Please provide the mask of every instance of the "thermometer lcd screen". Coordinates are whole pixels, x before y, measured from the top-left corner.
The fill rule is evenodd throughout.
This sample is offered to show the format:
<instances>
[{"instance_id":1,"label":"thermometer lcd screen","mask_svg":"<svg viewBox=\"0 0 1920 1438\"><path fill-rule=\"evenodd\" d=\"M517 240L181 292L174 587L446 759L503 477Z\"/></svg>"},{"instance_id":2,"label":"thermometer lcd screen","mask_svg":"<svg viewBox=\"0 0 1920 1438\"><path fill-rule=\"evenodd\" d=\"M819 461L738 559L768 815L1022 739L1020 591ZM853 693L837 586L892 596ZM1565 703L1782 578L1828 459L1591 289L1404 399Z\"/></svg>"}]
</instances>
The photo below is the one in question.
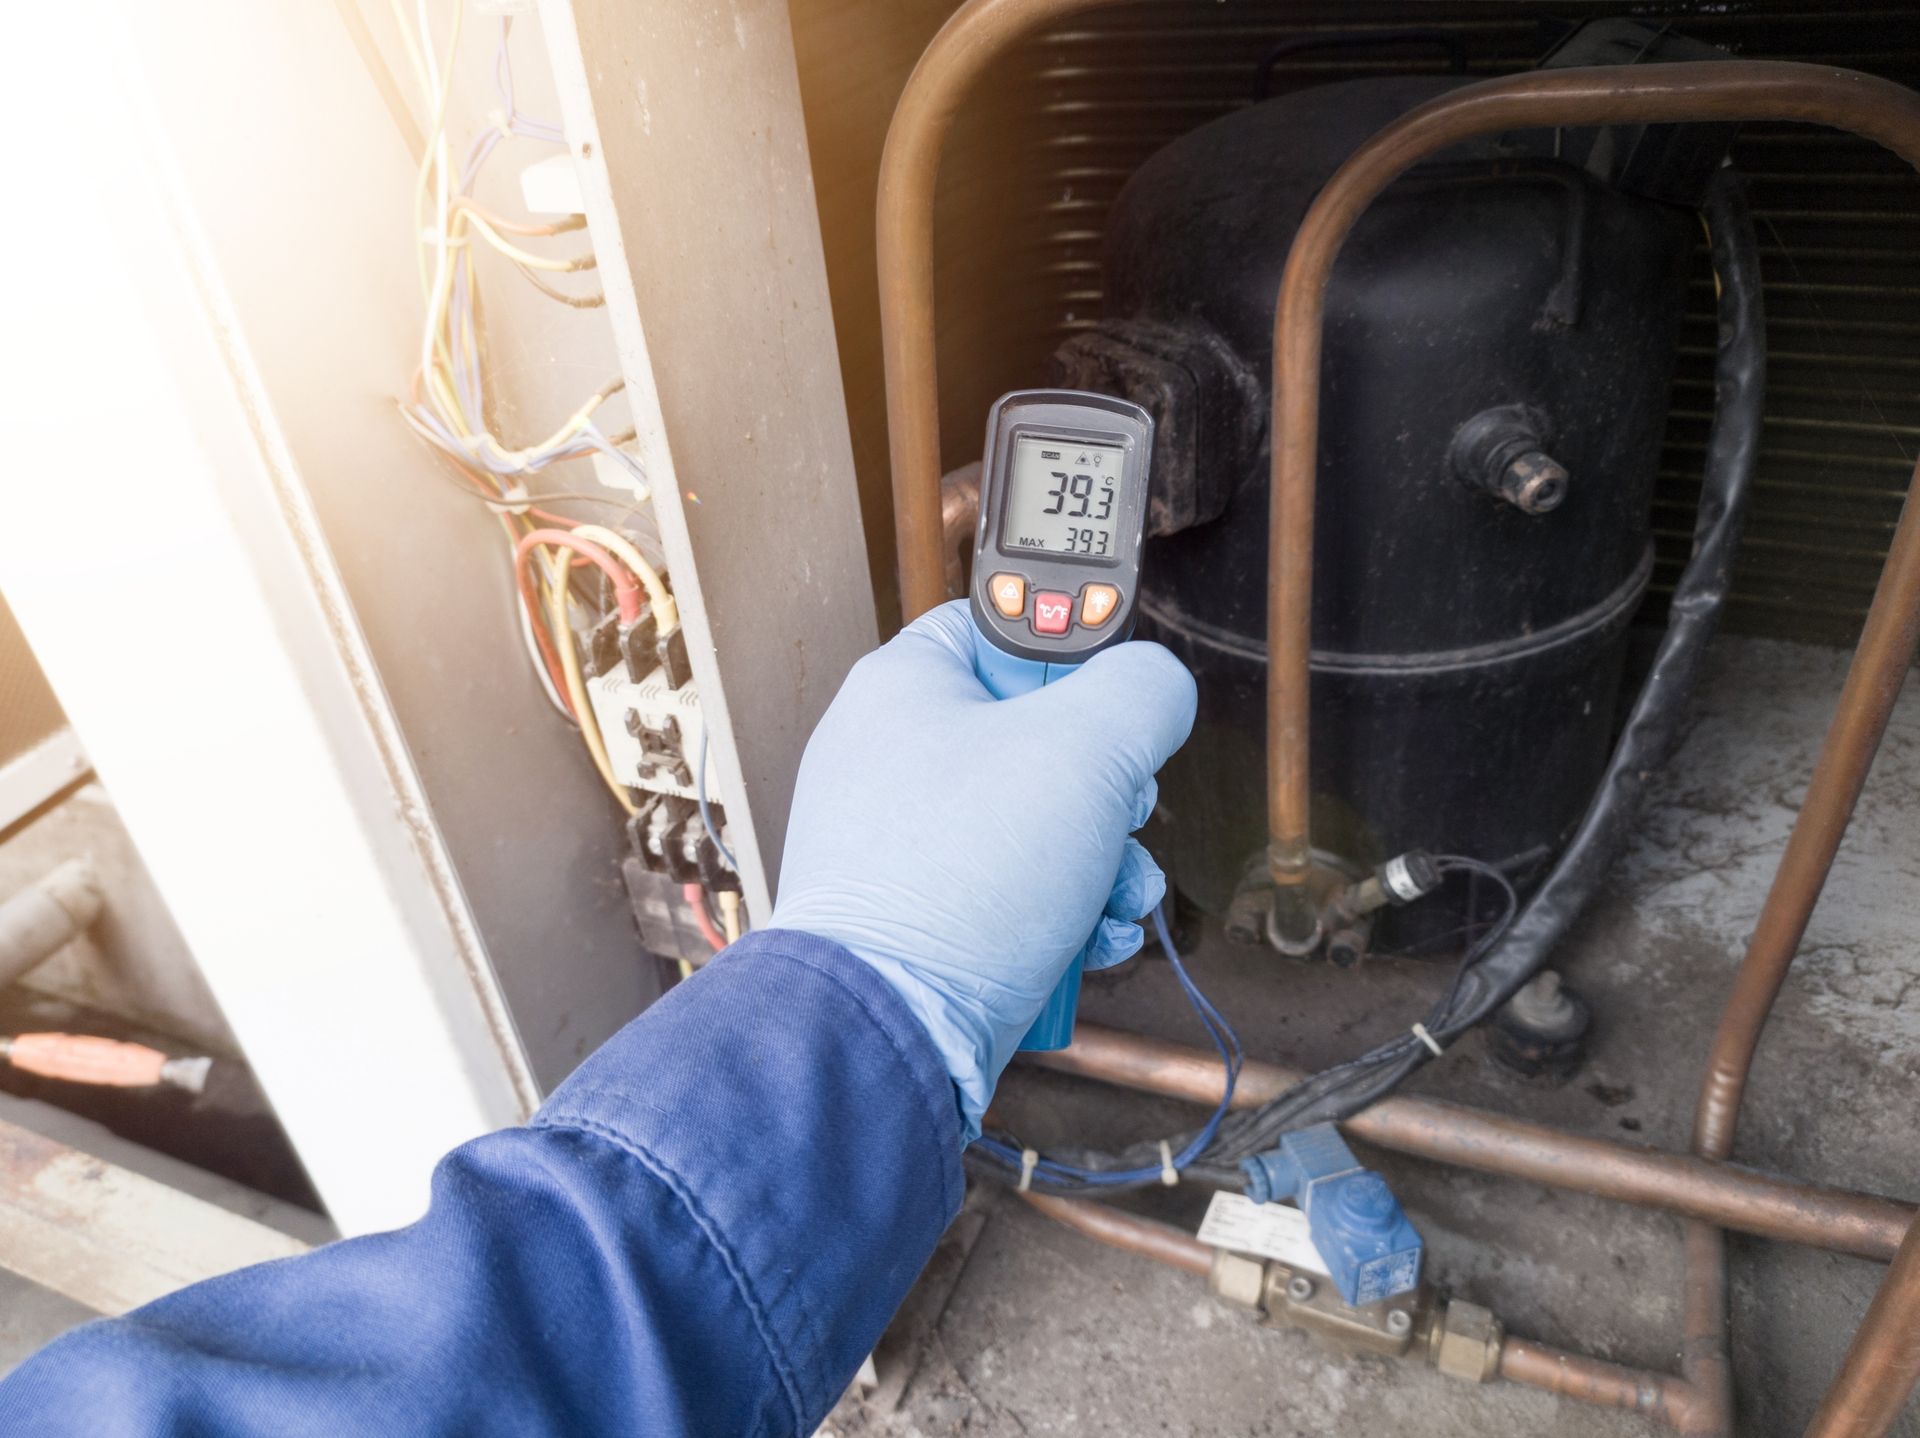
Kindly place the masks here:
<instances>
[{"instance_id":1,"label":"thermometer lcd screen","mask_svg":"<svg viewBox=\"0 0 1920 1438\"><path fill-rule=\"evenodd\" d=\"M1002 528L1001 548L1007 552L1027 551L1107 563L1117 562L1115 531L1121 515L1125 446L1020 435L1015 440Z\"/></svg>"}]
</instances>

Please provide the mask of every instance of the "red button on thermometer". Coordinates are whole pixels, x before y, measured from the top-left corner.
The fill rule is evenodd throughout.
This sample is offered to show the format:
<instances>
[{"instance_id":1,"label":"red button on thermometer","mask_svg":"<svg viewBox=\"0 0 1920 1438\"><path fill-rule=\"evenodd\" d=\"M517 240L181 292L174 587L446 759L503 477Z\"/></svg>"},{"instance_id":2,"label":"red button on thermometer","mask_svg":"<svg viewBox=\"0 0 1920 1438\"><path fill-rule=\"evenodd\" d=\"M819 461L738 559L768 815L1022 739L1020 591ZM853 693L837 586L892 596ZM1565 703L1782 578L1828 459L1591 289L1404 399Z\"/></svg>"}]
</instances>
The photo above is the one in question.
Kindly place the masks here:
<instances>
[{"instance_id":1,"label":"red button on thermometer","mask_svg":"<svg viewBox=\"0 0 1920 1438\"><path fill-rule=\"evenodd\" d=\"M1140 568L1154 422L1145 410L1127 401L1080 391L1034 390L1005 394L990 411L984 452L971 592L971 615L989 645L981 649L978 672L988 690L1001 700L1034 690L1131 634ZM1020 1046L1030 1051L1064 1048L1071 1040L1080 976L1077 960Z\"/></svg>"}]
</instances>

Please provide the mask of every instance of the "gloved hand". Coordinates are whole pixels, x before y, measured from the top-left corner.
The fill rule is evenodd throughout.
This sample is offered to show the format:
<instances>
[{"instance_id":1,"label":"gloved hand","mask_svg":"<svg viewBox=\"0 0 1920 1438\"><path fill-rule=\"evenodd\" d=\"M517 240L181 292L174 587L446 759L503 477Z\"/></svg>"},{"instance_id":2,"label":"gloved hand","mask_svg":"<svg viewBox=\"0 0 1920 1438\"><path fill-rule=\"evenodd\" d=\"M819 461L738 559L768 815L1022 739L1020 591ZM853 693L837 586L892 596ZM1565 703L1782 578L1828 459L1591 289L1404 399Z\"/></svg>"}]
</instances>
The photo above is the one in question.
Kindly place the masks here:
<instances>
[{"instance_id":1,"label":"gloved hand","mask_svg":"<svg viewBox=\"0 0 1920 1438\"><path fill-rule=\"evenodd\" d=\"M1137 922L1164 896L1165 877L1129 832L1146 822L1156 799L1155 772L1188 736L1195 715L1196 686L1185 668L1163 647L1142 641L1117 645L1042 690L997 702L975 677L975 646L984 645L963 601L926 614L855 667L810 740L800 768L772 924L834 940L873 967L899 992L931 1034L957 1087L967 1139L975 1138L996 1082L1051 990L1078 953L1088 968L1106 967L1137 953L1144 939Z\"/></svg>"}]
</instances>

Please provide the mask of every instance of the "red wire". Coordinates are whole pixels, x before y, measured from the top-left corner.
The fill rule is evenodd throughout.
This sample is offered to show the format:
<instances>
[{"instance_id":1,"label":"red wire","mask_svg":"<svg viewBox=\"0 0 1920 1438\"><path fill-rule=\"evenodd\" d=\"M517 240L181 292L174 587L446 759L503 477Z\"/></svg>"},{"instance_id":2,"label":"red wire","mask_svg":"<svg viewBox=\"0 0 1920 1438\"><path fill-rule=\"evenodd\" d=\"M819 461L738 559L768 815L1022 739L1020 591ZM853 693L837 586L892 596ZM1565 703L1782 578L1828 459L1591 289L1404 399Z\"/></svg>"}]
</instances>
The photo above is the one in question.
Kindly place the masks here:
<instances>
[{"instance_id":1,"label":"red wire","mask_svg":"<svg viewBox=\"0 0 1920 1438\"><path fill-rule=\"evenodd\" d=\"M516 571L524 576L528 554L540 545L553 545L576 552L600 567L613 582L616 607L623 625L631 625L639 620L641 611L641 593L638 582L630 572L603 548L561 529L544 528L530 531L519 540L516 549Z\"/></svg>"},{"instance_id":2,"label":"red wire","mask_svg":"<svg viewBox=\"0 0 1920 1438\"><path fill-rule=\"evenodd\" d=\"M699 929L716 953L726 948L726 939L714 927L705 905L705 893L702 885L698 883L688 883L683 886L683 896L694 912Z\"/></svg>"},{"instance_id":3,"label":"red wire","mask_svg":"<svg viewBox=\"0 0 1920 1438\"><path fill-rule=\"evenodd\" d=\"M515 578L520 597L530 621L533 635L554 689L578 723L581 716L575 711L554 640L544 615L531 577L523 561L524 555L516 547ZM515 527L507 516L502 514L500 518L510 537L515 536Z\"/></svg>"}]
</instances>

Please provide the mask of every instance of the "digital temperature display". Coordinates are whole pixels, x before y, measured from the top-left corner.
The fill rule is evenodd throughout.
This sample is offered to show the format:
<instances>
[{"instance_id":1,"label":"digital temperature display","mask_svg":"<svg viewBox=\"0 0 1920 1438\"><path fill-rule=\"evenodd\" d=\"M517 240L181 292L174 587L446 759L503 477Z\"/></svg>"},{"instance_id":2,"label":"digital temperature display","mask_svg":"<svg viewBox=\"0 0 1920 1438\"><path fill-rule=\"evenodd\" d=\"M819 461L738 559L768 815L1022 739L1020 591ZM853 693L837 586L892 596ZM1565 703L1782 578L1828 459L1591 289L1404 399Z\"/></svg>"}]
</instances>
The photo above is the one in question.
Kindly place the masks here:
<instances>
[{"instance_id":1,"label":"digital temperature display","mask_svg":"<svg viewBox=\"0 0 1920 1438\"><path fill-rule=\"evenodd\" d=\"M1112 563L1116 557L1115 526L1122 508L1120 491L1124 466L1124 446L1021 435L1015 441L1002 527L1001 548L1007 551L1029 551Z\"/></svg>"}]
</instances>

